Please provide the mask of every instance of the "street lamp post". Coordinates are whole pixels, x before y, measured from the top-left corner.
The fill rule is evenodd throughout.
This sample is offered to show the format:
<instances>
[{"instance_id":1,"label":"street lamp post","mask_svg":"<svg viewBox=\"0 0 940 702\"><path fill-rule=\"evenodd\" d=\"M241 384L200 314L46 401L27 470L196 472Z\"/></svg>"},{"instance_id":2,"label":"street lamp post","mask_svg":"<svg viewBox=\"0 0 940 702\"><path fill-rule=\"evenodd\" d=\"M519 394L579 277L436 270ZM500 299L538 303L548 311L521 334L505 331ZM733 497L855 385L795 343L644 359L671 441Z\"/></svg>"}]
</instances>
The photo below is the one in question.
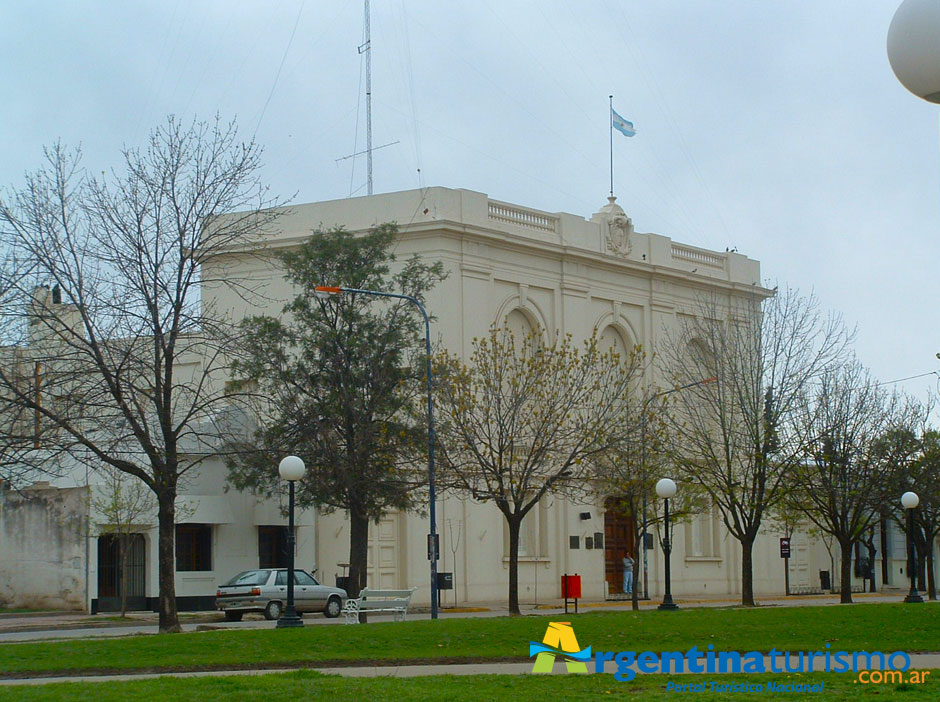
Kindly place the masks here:
<instances>
[{"instance_id":1,"label":"street lamp post","mask_svg":"<svg viewBox=\"0 0 940 702\"><path fill-rule=\"evenodd\" d=\"M669 499L677 493L677 484L670 478L661 478L656 485L657 495L664 500L664 511L665 537L663 543L663 547L665 558L665 590L663 602L659 605L658 610L675 610L679 608L673 601L671 593L671 550L669 504Z\"/></svg>"},{"instance_id":2,"label":"street lamp post","mask_svg":"<svg viewBox=\"0 0 940 702\"><path fill-rule=\"evenodd\" d=\"M717 375L705 379L650 395L643 402L641 417L641 475L645 476L646 460L647 413L650 403L657 398L662 397L694 387L713 383L718 381ZM646 491L644 488L642 512L642 531L643 569L643 583L644 599L649 600L648 557L648 552L646 548L646 536L648 528ZM637 588L633 588L635 594Z\"/></svg>"},{"instance_id":3,"label":"street lamp post","mask_svg":"<svg viewBox=\"0 0 940 702\"><path fill-rule=\"evenodd\" d=\"M276 628L285 628L302 627L303 623L296 611L294 599L295 569L295 527L294 523L295 511L295 482L301 479L305 472L305 464L299 457L291 455L286 457L280 461L278 470L281 478L289 482L289 529L287 537L288 557L287 605L284 614L277 620Z\"/></svg>"},{"instance_id":4,"label":"street lamp post","mask_svg":"<svg viewBox=\"0 0 940 702\"><path fill-rule=\"evenodd\" d=\"M426 371L427 387L428 445L429 522L428 553L430 565L431 619L438 619L438 592L437 580L438 540L436 528L436 509L434 451L434 430L430 330L429 317L423 304L416 298L408 295L344 287L316 286L315 291L317 296L323 298L341 293L358 294L405 300L417 306L423 316L425 328Z\"/></svg>"},{"instance_id":5,"label":"street lamp post","mask_svg":"<svg viewBox=\"0 0 940 702\"><path fill-rule=\"evenodd\" d=\"M917 592L916 585L917 563L914 540L914 511L919 504L919 497L915 492L907 491L901 497L901 502L902 506L907 512L908 562L908 571L910 582L910 589L909 593L904 600L905 603L923 603L923 599Z\"/></svg>"}]
</instances>

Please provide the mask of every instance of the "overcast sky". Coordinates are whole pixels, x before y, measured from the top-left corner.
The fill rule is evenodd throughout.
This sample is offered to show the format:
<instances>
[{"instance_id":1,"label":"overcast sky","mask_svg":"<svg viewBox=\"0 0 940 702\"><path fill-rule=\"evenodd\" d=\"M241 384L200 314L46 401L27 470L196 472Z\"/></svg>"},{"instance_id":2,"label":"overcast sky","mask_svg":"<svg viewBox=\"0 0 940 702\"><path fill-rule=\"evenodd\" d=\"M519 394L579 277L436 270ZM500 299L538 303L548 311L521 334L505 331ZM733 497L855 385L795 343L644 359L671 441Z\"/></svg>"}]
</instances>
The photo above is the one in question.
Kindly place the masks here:
<instances>
[{"instance_id":1,"label":"overcast sky","mask_svg":"<svg viewBox=\"0 0 940 702\"><path fill-rule=\"evenodd\" d=\"M372 0L373 144L398 143L374 153L376 193L433 185L473 189L516 204L589 216L604 204L609 187L608 94L620 114L633 121L639 134L630 140L615 133L615 191L638 230L721 251L730 246L761 262L765 279L811 291L858 328L857 354L883 382L940 370L940 156L937 108L912 96L896 81L886 57L885 37L898 0L722 0L586 0L580 2L545 0ZM15 186L41 162L42 146L58 140L83 147L86 166L97 171L118 164L121 146L137 146L166 115L237 118L243 134L265 146L266 178L275 192L301 203L365 194L365 159L335 160L365 148L362 62L363 6L358 0L56 2L0 0L0 185ZM899 384L922 399L939 388L936 375Z\"/></svg>"}]
</instances>

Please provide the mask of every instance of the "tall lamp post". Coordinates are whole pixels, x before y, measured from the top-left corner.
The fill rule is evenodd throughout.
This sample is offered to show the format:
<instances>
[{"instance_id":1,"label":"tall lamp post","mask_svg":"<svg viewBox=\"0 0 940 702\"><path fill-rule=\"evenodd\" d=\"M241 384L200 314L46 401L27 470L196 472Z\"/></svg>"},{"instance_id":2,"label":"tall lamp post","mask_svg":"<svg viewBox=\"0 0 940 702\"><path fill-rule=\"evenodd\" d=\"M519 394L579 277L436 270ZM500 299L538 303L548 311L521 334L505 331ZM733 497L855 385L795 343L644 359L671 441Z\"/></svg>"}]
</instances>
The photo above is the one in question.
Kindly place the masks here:
<instances>
[{"instance_id":1,"label":"tall lamp post","mask_svg":"<svg viewBox=\"0 0 940 702\"><path fill-rule=\"evenodd\" d=\"M436 529L434 445L434 430L430 330L429 317L423 304L416 298L408 295L352 288L327 286L316 286L315 292L318 297L323 298L341 293L358 294L405 300L417 306L423 316L425 327L428 433L428 473L429 495L429 520L428 553L430 567L431 619L438 619L438 601L437 562L439 555L439 543Z\"/></svg>"},{"instance_id":2,"label":"tall lamp post","mask_svg":"<svg viewBox=\"0 0 940 702\"><path fill-rule=\"evenodd\" d=\"M289 529L287 537L288 557L287 605L284 614L277 620L276 628L285 628L302 627L303 623L296 611L294 599L295 561L295 482L301 479L305 473L305 464L299 457L291 455L284 458L280 461L278 470L281 478L289 483Z\"/></svg>"},{"instance_id":3,"label":"tall lamp post","mask_svg":"<svg viewBox=\"0 0 940 702\"><path fill-rule=\"evenodd\" d=\"M656 485L656 494L664 500L664 509L665 537L663 543L663 547L665 558L665 590L663 602L659 605L658 610L675 610L679 608L673 601L671 593L671 550L670 527L669 500L677 493L677 485L671 478L661 478Z\"/></svg>"},{"instance_id":4,"label":"tall lamp post","mask_svg":"<svg viewBox=\"0 0 940 702\"><path fill-rule=\"evenodd\" d=\"M904 602L909 603L923 603L923 599L918 593L916 587L917 563L914 541L914 511L919 504L919 497L915 492L907 491L901 497L901 502L902 506L907 512L908 562L908 571L910 582L910 589L909 594L905 597Z\"/></svg>"},{"instance_id":5,"label":"tall lamp post","mask_svg":"<svg viewBox=\"0 0 940 702\"><path fill-rule=\"evenodd\" d=\"M641 472L645 476L647 446L646 442L647 432L647 414L649 405L657 398L662 397L694 387L713 383L718 381L717 375L705 379L653 394L645 398L642 406L641 419ZM649 599L648 560L648 552L646 546L646 536L648 528L646 492L644 488L642 512L642 539L643 561L643 585L644 599ZM637 587L634 587L634 596L636 596Z\"/></svg>"}]
</instances>

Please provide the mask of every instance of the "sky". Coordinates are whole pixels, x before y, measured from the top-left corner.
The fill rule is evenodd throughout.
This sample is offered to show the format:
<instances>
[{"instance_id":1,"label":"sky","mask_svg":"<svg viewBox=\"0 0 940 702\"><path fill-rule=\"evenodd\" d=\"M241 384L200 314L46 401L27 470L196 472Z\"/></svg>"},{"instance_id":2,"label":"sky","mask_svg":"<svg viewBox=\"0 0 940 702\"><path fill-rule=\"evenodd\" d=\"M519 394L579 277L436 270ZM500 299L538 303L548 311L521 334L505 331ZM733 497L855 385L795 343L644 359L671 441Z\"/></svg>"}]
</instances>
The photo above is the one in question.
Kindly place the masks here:
<instances>
[{"instance_id":1,"label":"sky","mask_svg":"<svg viewBox=\"0 0 940 702\"><path fill-rule=\"evenodd\" d=\"M934 373L893 385L923 399L937 397L940 343L940 109L909 94L892 74L884 43L898 0L799 0L787 4L768 0L563 0L375 0L371 1L373 122L374 188L377 193L435 185L481 191L498 200L589 217L605 203L610 185L608 99L638 130L631 140L614 133L614 190L637 230L720 251L730 247L761 262L764 280L815 294L824 309L837 311L857 330L856 353L883 382ZM241 134L264 146L264 178L277 195L302 203L366 194L365 157L340 159L365 149L363 3L355 0L164 0L160 2L0 0L0 187L19 187L24 173L42 165L42 147L58 141L82 148L85 166L96 172L119 165L122 148L143 145L150 130L172 113L185 119L237 118Z\"/></svg>"}]
</instances>

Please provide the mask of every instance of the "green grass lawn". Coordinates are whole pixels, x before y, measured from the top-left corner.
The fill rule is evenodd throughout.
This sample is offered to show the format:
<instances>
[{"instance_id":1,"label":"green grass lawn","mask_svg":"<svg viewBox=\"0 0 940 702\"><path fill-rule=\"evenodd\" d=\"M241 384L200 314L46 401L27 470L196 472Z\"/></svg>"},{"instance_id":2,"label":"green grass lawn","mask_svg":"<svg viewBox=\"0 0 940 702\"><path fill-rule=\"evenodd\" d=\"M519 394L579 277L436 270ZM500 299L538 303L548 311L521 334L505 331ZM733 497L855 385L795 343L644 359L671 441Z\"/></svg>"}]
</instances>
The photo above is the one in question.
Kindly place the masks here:
<instances>
[{"instance_id":1,"label":"green grass lawn","mask_svg":"<svg viewBox=\"0 0 940 702\"><path fill-rule=\"evenodd\" d=\"M618 683L611 675L523 675L445 676L414 678L343 678L306 671L270 675L193 678L168 678L127 682L91 683L64 683L36 686L0 687L0 698L28 702L46 700L109 702L113 700L146 699L187 702L328 699L332 702L393 699L399 702L476 702L490 699L541 700L586 700L629 697L649 701L697 698L740 701L763 700L812 700L816 702L856 699L884 702L916 702L938 698L940 683L931 679L924 685L899 684L863 685L853 683L853 674L819 674L790 677L785 675L719 676L657 675L639 676L631 682ZM824 683L822 693L782 692L680 693L666 689L667 682L684 683L692 678L725 683L758 683L777 682Z\"/></svg>"},{"instance_id":2,"label":"green grass lawn","mask_svg":"<svg viewBox=\"0 0 940 702\"><path fill-rule=\"evenodd\" d=\"M26 671L136 670L209 670L229 667L300 666L330 661L357 661L459 659L527 659L529 640L541 641L549 621L572 621L580 646L592 646L594 651L685 651L695 645L702 649L711 644L719 651L822 650L828 642L833 650L940 651L940 606L915 606L900 604L742 609L691 609L675 611L610 612L548 617L443 619L438 621L388 622L354 626L335 625L285 629L217 631L161 636L147 635L109 639L0 645L0 677Z\"/></svg>"}]
</instances>

